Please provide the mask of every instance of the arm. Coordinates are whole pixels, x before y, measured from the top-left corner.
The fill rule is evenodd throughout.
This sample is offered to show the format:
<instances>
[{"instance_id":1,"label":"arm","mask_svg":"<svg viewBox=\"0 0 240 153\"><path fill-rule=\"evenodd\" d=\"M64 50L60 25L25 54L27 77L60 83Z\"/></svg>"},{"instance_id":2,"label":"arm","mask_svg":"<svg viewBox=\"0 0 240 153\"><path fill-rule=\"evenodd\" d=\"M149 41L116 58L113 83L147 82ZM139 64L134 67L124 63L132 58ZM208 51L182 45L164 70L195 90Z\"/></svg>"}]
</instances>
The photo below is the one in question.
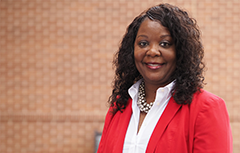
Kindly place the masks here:
<instances>
[{"instance_id":1,"label":"arm","mask_svg":"<svg viewBox=\"0 0 240 153\"><path fill-rule=\"evenodd\" d=\"M232 153L232 137L230 125L229 118L227 111L226 106L223 100L217 97L212 97L203 102L202 107L196 119L194 132L193 153Z\"/></svg>"},{"instance_id":2,"label":"arm","mask_svg":"<svg viewBox=\"0 0 240 153\"><path fill-rule=\"evenodd\" d=\"M106 138L107 130L112 118L112 112L111 114L112 108L113 107L110 107L106 115L105 120L104 126L100 142L99 143L98 149L97 153L102 153L103 151L103 146L104 148Z\"/></svg>"}]
</instances>

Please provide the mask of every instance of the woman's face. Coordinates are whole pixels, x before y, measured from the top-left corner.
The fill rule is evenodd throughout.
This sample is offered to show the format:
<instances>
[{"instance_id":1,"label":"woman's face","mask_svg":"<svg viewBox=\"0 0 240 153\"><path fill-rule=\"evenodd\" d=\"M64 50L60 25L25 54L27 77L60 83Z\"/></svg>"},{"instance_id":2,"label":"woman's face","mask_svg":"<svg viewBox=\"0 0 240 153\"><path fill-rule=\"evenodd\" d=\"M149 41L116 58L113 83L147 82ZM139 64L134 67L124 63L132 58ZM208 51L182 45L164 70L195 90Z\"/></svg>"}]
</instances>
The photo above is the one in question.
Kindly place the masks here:
<instances>
[{"instance_id":1,"label":"woman's face","mask_svg":"<svg viewBox=\"0 0 240 153\"><path fill-rule=\"evenodd\" d=\"M151 83L162 87L166 85L171 82L170 77L175 70L176 66L176 51L174 42L167 28L161 25L160 22L153 21L147 18L142 22L139 28L135 41L134 46L134 53L135 63L138 70L144 79L145 83Z\"/></svg>"}]
</instances>

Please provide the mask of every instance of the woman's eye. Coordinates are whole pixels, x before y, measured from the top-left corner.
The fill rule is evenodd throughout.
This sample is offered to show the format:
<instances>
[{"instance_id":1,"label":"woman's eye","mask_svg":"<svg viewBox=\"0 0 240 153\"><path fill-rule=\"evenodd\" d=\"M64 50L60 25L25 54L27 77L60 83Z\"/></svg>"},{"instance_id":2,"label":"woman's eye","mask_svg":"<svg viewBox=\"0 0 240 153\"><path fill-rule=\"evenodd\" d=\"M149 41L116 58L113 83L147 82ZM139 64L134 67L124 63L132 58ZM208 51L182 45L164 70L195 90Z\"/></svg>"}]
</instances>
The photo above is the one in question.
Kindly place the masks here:
<instances>
[{"instance_id":1,"label":"woman's eye","mask_svg":"<svg viewBox=\"0 0 240 153\"><path fill-rule=\"evenodd\" d=\"M141 47L144 47L148 45L148 43L146 42L140 42L137 44Z\"/></svg>"},{"instance_id":2,"label":"woman's eye","mask_svg":"<svg viewBox=\"0 0 240 153\"><path fill-rule=\"evenodd\" d=\"M161 42L160 45L161 46L165 48L171 47L169 46L172 45L168 42Z\"/></svg>"}]
</instances>

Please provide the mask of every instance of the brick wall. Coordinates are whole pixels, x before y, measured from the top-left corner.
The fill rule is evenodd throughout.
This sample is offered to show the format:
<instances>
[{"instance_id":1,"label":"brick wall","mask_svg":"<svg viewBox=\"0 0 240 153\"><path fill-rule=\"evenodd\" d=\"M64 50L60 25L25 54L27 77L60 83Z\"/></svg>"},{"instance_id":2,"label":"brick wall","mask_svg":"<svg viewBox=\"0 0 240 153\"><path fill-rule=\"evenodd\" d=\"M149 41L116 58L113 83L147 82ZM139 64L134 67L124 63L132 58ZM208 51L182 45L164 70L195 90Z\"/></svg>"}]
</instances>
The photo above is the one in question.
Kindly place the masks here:
<instances>
[{"instance_id":1,"label":"brick wall","mask_svg":"<svg viewBox=\"0 0 240 153\"><path fill-rule=\"evenodd\" d=\"M94 139L95 131L101 132L108 105L107 100L111 92L111 83L113 76L113 72L111 63L113 55L117 50L121 39L128 24L132 21L134 17L147 8L162 1L153 0L68 0L0 0L0 153L32 153L36 152L53 153L94 153ZM170 0L165 2L175 4L187 10L197 20L202 31L205 50L205 59L208 69L206 73L206 84L205 89L223 98L226 102L230 117L234 141L234 153L240 152L240 102L240 83L239 79L240 73L240 0Z\"/></svg>"}]
</instances>

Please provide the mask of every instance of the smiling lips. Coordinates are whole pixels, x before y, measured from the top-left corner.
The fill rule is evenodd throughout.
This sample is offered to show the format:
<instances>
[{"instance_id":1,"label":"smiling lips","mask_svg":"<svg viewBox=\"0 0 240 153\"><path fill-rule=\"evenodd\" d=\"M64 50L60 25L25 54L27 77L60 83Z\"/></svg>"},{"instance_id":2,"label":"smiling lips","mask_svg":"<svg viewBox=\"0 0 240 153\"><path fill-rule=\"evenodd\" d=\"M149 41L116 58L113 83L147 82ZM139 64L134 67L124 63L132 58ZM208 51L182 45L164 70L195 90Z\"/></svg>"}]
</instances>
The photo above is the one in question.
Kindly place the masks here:
<instances>
[{"instance_id":1,"label":"smiling lips","mask_svg":"<svg viewBox=\"0 0 240 153\"><path fill-rule=\"evenodd\" d=\"M161 68L164 64L165 63L146 63L146 66L151 69L153 70Z\"/></svg>"}]
</instances>

